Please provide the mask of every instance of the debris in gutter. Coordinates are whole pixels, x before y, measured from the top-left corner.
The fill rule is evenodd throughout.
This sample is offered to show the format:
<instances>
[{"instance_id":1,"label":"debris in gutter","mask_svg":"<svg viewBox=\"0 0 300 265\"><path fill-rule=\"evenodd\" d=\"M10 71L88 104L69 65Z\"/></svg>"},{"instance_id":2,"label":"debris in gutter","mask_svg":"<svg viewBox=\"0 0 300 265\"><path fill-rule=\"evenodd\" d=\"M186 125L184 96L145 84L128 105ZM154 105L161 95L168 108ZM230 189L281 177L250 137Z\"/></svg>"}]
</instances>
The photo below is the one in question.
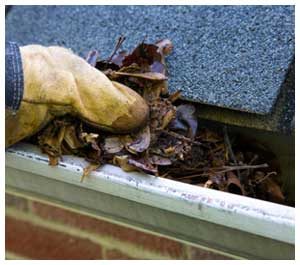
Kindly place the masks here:
<instances>
[{"instance_id":1,"label":"debris in gutter","mask_svg":"<svg viewBox=\"0 0 300 265\"><path fill-rule=\"evenodd\" d=\"M148 104L150 109L150 115L147 125L138 132L124 135L104 132L94 128L75 117L66 116L55 119L48 126L31 138L31 141L40 146L41 150L49 156L50 165L55 166L63 154L71 154L85 158L90 164L84 171L81 181L92 171L107 163L117 165L125 171L140 171L158 176L199 186L251 197L278 203L285 204L285 198L280 188L277 177L280 172L278 167L270 166L269 162L274 159L271 153L256 146L248 146L236 140L232 141L226 127L221 131L217 132L198 123L195 106L191 103L180 103L180 90L170 95L168 91L167 70L165 58L173 49L171 41L167 39L161 40L153 44L147 44L143 41L130 53L123 51L118 51L125 39L121 35L110 57L104 60L100 60L98 51L91 51L86 58L87 62L107 75L109 79L123 83L141 94Z\"/></svg>"}]
</instances>

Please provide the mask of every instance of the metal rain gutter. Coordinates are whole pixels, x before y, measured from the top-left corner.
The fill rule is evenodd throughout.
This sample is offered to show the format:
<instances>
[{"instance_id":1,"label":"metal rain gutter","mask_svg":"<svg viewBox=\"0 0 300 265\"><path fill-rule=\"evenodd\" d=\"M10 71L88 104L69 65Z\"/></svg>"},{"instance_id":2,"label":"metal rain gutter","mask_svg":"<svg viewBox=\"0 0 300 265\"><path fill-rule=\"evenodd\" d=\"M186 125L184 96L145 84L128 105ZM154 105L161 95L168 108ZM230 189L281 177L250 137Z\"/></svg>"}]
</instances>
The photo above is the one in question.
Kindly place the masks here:
<instances>
[{"instance_id":1,"label":"metal rain gutter","mask_svg":"<svg viewBox=\"0 0 300 265\"><path fill-rule=\"evenodd\" d=\"M294 257L295 232L295 209L290 207L255 199L204 188L136 172L127 173L115 166L105 165L93 173L81 183L80 179L84 167L88 164L84 159L72 156L64 156L62 162L56 167L49 167L48 162L48 157L40 152L38 148L32 145L21 143L6 151L6 189L26 193L75 208L92 214L96 216L111 219L127 225L153 232L239 258L247 258L288 259Z\"/></svg>"}]
</instances>

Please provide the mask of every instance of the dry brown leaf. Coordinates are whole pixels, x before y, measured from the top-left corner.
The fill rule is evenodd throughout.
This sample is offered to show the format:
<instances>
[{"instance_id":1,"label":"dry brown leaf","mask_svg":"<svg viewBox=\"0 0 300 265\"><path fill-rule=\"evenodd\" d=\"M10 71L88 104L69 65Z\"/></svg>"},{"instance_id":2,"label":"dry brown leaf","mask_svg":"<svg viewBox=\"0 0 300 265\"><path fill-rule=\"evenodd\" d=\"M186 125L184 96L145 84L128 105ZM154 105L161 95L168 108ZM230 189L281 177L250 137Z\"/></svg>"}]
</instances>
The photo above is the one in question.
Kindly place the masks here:
<instances>
[{"instance_id":1,"label":"dry brown leaf","mask_svg":"<svg viewBox=\"0 0 300 265\"><path fill-rule=\"evenodd\" d=\"M152 164L157 165L164 166L171 165L172 163L172 161L168 158L157 155L154 155L150 157L149 156L149 160Z\"/></svg>"},{"instance_id":2,"label":"dry brown leaf","mask_svg":"<svg viewBox=\"0 0 300 265\"><path fill-rule=\"evenodd\" d=\"M190 139L195 137L197 132L198 122L196 115L196 110L194 106L190 104L183 104L179 106L178 106L176 110L176 117L170 125L172 129L177 130L181 130L185 127L188 131L187 130L187 135Z\"/></svg>"},{"instance_id":3,"label":"dry brown leaf","mask_svg":"<svg viewBox=\"0 0 300 265\"><path fill-rule=\"evenodd\" d=\"M102 151L99 145L98 144L97 140L99 136L99 135L94 133L90 133L82 132L81 134L80 132L80 137L86 144L86 146L90 146L91 148L89 152L85 153L85 157L88 161L96 164L101 162L102 161L101 156Z\"/></svg>"},{"instance_id":4,"label":"dry brown leaf","mask_svg":"<svg viewBox=\"0 0 300 265\"><path fill-rule=\"evenodd\" d=\"M279 203L283 203L285 202L285 198L279 186L276 182L269 178L267 178L260 184L264 186L264 191L265 189L269 200L273 202Z\"/></svg>"},{"instance_id":5,"label":"dry brown leaf","mask_svg":"<svg viewBox=\"0 0 300 265\"><path fill-rule=\"evenodd\" d=\"M123 145L121 137L115 136L113 137L109 137L105 138L104 150L106 151L106 152L111 154L120 152L124 147L124 143Z\"/></svg>"},{"instance_id":6,"label":"dry brown leaf","mask_svg":"<svg viewBox=\"0 0 300 265\"><path fill-rule=\"evenodd\" d=\"M147 173L149 173L156 174L158 171L156 166L151 164L151 162L147 159L143 158L137 159L129 158L128 160L128 164L136 167Z\"/></svg>"},{"instance_id":7,"label":"dry brown leaf","mask_svg":"<svg viewBox=\"0 0 300 265\"><path fill-rule=\"evenodd\" d=\"M136 73L124 72L113 72L112 75L119 76L124 76L140 78L149 80L154 81L162 81L167 80L167 77L163 74L155 72Z\"/></svg>"},{"instance_id":8,"label":"dry brown leaf","mask_svg":"<svg viewBox=\"0 0 300 265\"><path fill-rule=\"evenodd\" d=\"M59 157L48 155L49 161L49 165L52 166L57 166L59 161Z\"/></svg>"},{"instance_id":9,"label":"dry brown leaf","mask_svg":"<svg viewBox=\"0 0 300 265\"><path fill-rule=\"evenodd\" d=\"M89 133L83 132L80 134L80 138L86 142L87 143L94 143L99 136L100 135L93 133Z\"/></svg>"},{"instance_id":10,"label":"dry brown leaf","mask_svg":"<svg viewBox=\"0 0 300 265\"><path fill-rule=\"evenodd\" d=\"M231 193L242 195L245 195L245 192L243 187L240 181L237 177L233 172L228 172L227 175L227 181L226 190Z\"/></svg>"},{"instance_id":11,"label":"dry brown leaf","mask_svg":"<svg viewBox=\"0 0 300 265\"><path fill-rule=\"evenodd\" d=\"M155 61L161 62L161 58L162 56L160 52L158 50L158 46L157 46L153 44L147 44L143 42L135 48L133 52L124 58L123 62L123 66L128 66L134 63L135 63L144 68L150 67Z\"/></svg>"},{"instance_id":12,"label":"dry brown leaf","mask_svg":"<svg viewBox=\"0 0 300 265\"><path fill-rule=\"evenodd\" d=\"M67 143L69 148L74 149L82 148L84 145L82 141L77 137L77 130L75 125L69 125L71 126L67 126L65 130L64 138L63 140Z\"/></svg>"},{"instance_id":13,"label":"dry brown leaf","mask_svg":"<svg viewBox=\"0 0 300 265\"><path fill-rule=\"evenodd\" d=\"M150 130L149 126L147 126L141 130L136 136L135 140L130 144L126 146L126 149L130 152L134 154L140 153L145 151L149 147L150 143L150 139L151 135L150 134Z\"/></svg>"},{"instance_id":14,"label":"dry brown leaf","mask_svg":"<svg viewBox=\"0 0 300 265\"><path fill-rule=\"evenodd\" d=\"M125 171L128 172L132 171L136 171L138 169L134 166L129 164L128 161L128 157L127 155L123 155L121 156L115 155L113 159L113 163L114 165L118 165L120 167Z\"/></svg>"},{"instance_id":15,"label":"dry brown leaf","mask_svg":"<svg viewBox=\"0 0 300 265\"><path fill-rule=\"evenodd\" d=\"M166 128L174 117L175 117L176 113L177 112L173 109L169 110L163 117L162 124L158 129L158 130L162 130Z\"/></svg>"},{"instance_id":16,"label":"dry brown leaf","mask_svg":"<svg viewBox=\"0 0 300 265\"><path fill-rule=\"evenodd\" d=\"M83 169L83 173L81 177L80 182L83 182L84 178L85 178L93 171L99 168L100 166L101 165L96 163L92 163L90 164L86 167Z\"/></svg>"},{"instance_id":17,"label":"dry brown leaf","mask_svg":"<svg viewBox=\"0 0 300 265\"><path fill-rule=\"evenodd\" d=\"M62 125L61 127L57 127L56 125L50 125L39 138L39 144L42 150L49 155L54 156L52 157L57 157L61 156L61 144L64 138L64 137L66 126Z\"/></svg>"}]
</instances>

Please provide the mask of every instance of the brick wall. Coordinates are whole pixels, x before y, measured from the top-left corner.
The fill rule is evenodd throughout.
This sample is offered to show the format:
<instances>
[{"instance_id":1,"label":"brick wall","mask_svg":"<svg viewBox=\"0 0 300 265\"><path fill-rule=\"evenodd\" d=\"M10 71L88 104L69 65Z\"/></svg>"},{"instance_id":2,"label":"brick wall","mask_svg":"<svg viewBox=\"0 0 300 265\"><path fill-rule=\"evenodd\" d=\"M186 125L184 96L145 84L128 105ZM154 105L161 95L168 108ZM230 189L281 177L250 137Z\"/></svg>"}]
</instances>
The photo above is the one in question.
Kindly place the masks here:
<instances>
[{"instance_id":1,"label":"brick wall","mask_svg":"<svg viewBox=\"0 0 300 265\"><path fill-rule=\"evenodd\" d=\"M6 194L6 214L5 233L6 255L6 259L228 259L227 257L208 251L190 246L167 238L146 233L81 214L68 210L10 194Z\"/></svg>"}]
</instances>

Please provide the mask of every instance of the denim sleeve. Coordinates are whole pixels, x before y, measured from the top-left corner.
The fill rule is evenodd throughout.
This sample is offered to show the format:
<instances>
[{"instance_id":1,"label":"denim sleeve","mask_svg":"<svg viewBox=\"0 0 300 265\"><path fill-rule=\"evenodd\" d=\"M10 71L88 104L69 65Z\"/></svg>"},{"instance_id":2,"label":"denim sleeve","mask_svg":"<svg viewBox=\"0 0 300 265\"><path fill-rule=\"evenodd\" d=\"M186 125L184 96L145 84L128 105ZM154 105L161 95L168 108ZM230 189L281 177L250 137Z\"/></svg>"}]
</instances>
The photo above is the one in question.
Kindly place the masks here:
<instances>
[{"instance_id":1,"label":"denim sleeve","mask_svg":"<svg viewBox=\"0 0 300 265\"><path fill-rule=\"evenodd\" d=\"M11 110L14 112L18 110L23 96L24 85L24 81L22 63L20 51L19 46L14 42L6 42L5 45L5 104L6 108Z\"/></svg>"}]
</instances>

